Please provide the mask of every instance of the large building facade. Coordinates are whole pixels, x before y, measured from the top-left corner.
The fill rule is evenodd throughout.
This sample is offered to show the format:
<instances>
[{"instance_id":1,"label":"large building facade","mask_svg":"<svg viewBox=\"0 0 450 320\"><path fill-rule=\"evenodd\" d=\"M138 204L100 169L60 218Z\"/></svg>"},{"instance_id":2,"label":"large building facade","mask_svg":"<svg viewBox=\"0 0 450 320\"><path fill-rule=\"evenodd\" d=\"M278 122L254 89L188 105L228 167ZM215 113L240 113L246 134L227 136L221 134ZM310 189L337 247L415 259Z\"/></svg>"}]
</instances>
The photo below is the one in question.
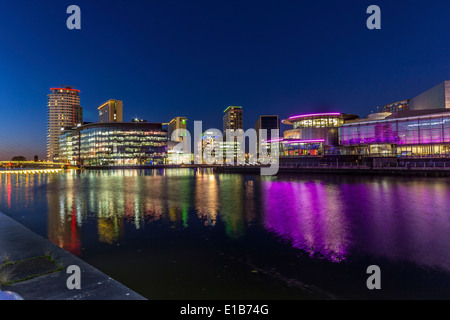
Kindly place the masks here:
<instances>
[{"instance_id":1,"label":"large building facade","mask_svg":"<svg viewBox=\"0 0 450 320\"><path fill-rule=\"evenodd\" d=\"M281 157L312 156L322 156L355 155L365 157L428 157L450 155L450 81L445 81L414 98L400 101L386 105L378 109L378 113L373 113L362 119L355 115L340 113L326 113L304 114L291 117L283 121L284 124L292 125L294 129L286 130L280 142Z\"/></svg>"},{"instance_id":2,"label":"large building facade","mask_svg":"<svg viewBox=\"0 0 450 320\"><path fill-rule=\"evenodd\" d=\"M60 88L50 88L51 92L48 96L47 109L48 118L47 119L47 160L51 161L58 160L59 154L59 136L63 127L71 127L75 126L83 121L82 107L80 105L80 97L79 95L80 91L69 86L67 86Z\"/></svg>"},{"instance_id":3,"label":"large building facade","mask_svg":"<svg viewBox=\"0 0 450 320\"><path fill-rule=\"evenodd\" d=\"M163 164L166 156L167 146L167 131L163 129L161 123L136 122L116 123L112 122L110 123L93 123L81 125L73 128L67 128L61 132L59 139L59 143L61 150L60 160L74 165L87 166L122 166Z\"/></svg>"},{"instance_id":4,"label":"large building facade","mask_svg":"<svg viewBox=\"0 0 450 320\"><path fill-rule=\"evenodd\" d=\"M322 155L329 150L332 150L339 145L339 128L347 121L353 120L359 117L355 115L336 112L330 112L328 113L315 113L296 115L282 121L283 124L293 126L293 129L284 131L284 137L280 141L280 154L283 156L313 156Z\"/></svg>"},{"instance_id":5,"label":"large building facade","mask_svg":"<svg viewBox=\"0 0 450 320\"><path fill-rule=\"evenodd\" d=\"M282 121L286 124L292 124L295 129L285 131L284 136L280 141L280 157L317 156L334 156L338 155L347 156L354 155L368 157L400 157L404 156L423 157L450 155L450 110L442 109L429 110L407 110L394 113L385 112L372 114L366 118L360 119L353 115L336 113L305 115L290 118Z\"/></svg>"},{"instance_id":6,"label":"large building facade","mask_svg":"<svg viewBox=\"0 0 450 320\"><path fill-rule=\"evenodd\" d=\"M368 118L363 120L345 124L340 127L340 143L344 154L355 154L375 156L437 156L450 154L450 112L443 109L436 109L434 110L421 110L400 112L377 119L372 119Z\"/></svg>"}]
</instances>

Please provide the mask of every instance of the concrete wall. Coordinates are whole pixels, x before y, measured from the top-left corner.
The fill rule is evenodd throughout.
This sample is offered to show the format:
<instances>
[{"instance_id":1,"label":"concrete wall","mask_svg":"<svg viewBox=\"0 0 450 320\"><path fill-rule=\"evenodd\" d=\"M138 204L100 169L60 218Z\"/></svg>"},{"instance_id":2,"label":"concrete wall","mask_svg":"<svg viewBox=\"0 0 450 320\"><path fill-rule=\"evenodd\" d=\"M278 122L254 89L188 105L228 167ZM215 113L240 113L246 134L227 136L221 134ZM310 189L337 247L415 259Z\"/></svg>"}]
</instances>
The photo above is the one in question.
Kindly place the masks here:
<instances>
[{"instance_id":1,"label":"concrete wall","mask_svg":"<svg viewBox=\"0 0 450 320\"><path fill-rule=\"evenodd\" d=\"M450 81L445 81L419 95L411 100L410 105L411 110L418 110L441 109L450 109Z\"/></svg>"}]
</instances>

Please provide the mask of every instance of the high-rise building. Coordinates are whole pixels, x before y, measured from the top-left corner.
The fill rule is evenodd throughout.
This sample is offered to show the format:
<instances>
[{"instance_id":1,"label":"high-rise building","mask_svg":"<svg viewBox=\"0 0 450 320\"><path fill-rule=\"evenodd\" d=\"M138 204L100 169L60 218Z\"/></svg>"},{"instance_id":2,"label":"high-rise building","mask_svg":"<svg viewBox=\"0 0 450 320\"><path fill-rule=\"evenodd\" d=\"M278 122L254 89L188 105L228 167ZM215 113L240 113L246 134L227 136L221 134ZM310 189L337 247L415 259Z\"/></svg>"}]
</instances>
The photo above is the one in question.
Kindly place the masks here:
<instances>
[{"instance_id":1,"label":"high-rise building","mask_svg":"<svg viewBox=\"0 0 450 320\"><path fill-rule=\"evenodd\" d=\"M176 138L173 140L171 140L172 134L175 130L180 129L184 129L188 128L186 126L187 118L185 117L175 117L169 122L168 127L168 140L171 141L180 142L184 139L181 136Z\"/></svg>"},{"instance_id":2,"label":"high-rise building","mask_svg":"<svg viewBox=\"0 0 450 320\"><path fill-rule=\"evenodd\" d=\"M98 109L99 115L99 122L102 123L119 122L123 122L123 102L119 100L111 99L110 99L99 107Z\"/></svg>"},{"instance_id":3,"label":"high-rise building","mask_svg":"<svg viewBox=\"0 0 450 320\"><path fill-rule=\"evenodd\" d=\"M243 112L242 107L238 106L230 106L224 110L223 121L223 136L226 136L226 130L228 129L235 130L239 129L243 129Z\"/></svg>"},{"instance_id":4,"label":"high-rise building","mask_svg":"<svg viewBox=\"0 0 450 320\"><path fill-rule=\"evenodd\" d=\"M276 115L263 115L261 116L260 116L255 125L255 129L257 137L257 150L259 153L259 144L260 134L259 130L266 130L266 136L265 141L261 141L261 143L266 143L272 139L271 130L279 130L280 126L279 125L279 117Z\"/></svg>"},{"instance_id":5,"label":"high-rise building","mask_svg":"<svg viewBox=\"0 0 450 320\"><path fill-rule=\"evenodd\" d=\"M229 106L224 110L223 121L223 141L222 146L224 157L228 160L229 157L227 156L231 151L234 156L234 161L241 161L245 154L245 149L244 152L241 148L245 146L245 141L240 141L236 136L232 141L229 136L227 139L227 130L243 130L243 111L241 106Z\"/></svg>"},{"instance_id":6,"label":"high-rise building","mask_svg":"<svg viewBox=\"0 0 450 320\"><path fill-rule=\"evenodd\" d=\"M82 122L82 108L80 105L80 95L79 97L80 90L74 89L70 86L64 86L61 88L50 88L51 92L48 96L47 109L48 118L47 121L47 160L52 161L57 160L58 152L59 136L61 132L61 128L74 126Z\"/></svg>"}]
</instances>

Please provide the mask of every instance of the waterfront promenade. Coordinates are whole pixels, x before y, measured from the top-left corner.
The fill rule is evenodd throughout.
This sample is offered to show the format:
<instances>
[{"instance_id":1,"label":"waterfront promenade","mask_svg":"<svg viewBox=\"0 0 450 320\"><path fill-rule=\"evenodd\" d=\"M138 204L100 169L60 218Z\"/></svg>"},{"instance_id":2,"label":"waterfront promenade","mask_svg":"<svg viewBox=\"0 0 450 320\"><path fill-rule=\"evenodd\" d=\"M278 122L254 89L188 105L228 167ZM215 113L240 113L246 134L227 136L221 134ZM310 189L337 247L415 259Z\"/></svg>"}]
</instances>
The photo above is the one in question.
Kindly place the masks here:
<instances>
[{"instance_id":1,"label":"waterfront promenade","mask_svg":"<svg viewBox=\"0 0 450 320\"><path fill-rule=\"evenodd\" d=\"M299 173L350 174L377 175L422 176L450 176L450 157L401 157L382 157L355 161L356 158L330 157L315 156L309 157L281 157L279 161L277 173L288 173L292 174ZM17 167L9 168L2 168L0 165L0 174L24 174L47 173L58 172L69 169L105 170L114 169L118 170L127 169L155 169L159 170L164 169L193 169L198 170L209 169L219 173L229 173L256 174L260 173L262 167L268 167L268 165L250 164L241 165L213 164L199 164L195 163L185 164L163 164L141 165L116 165L112 166L106 165L94 165L79 167L57 163L53 164L45 163L26 163L16 162Z\"/></svg>"},{"instance_id":2,"label":"waterfront promenade","mask_svg":"<svg viewBox=\"0 0 450 320\"><path fill-rule=\"evenodd\" d=\"M328 174L345 174L368 175L388 175L411 176L450 176L450 164L443 162L417 162L401 165L390 164L374 166L369 164L341 163L337 164L316 162L306 162L304 163L280 163L277 173L280 174L286 173L293 174L311 173ZM193 169L197 170L210 169L217 173L259 174L260 174L262 166L258 165L199 165L191 164L189 165L152 165L130 166L92 166L82 168L89 170L109 170L138 169L147 170L156 169L160 170L167 169Z\"/></svg>"},{"instance_id":3,"label":"waterfront promenade","mask_svg":"<svg viewBox=\"0 0 450 320\"><path fill-rule=\"evenodd\" d=\"M334 165L329 163L311 162L313 163L291 164L281 164L278 170L278 174L301 174L305 173L328 174L340 174L363 175L370 175L417 176L429 176L436 177L441 176L443 177L450 176L450 166L430 164L421 165L417 166L417 164L400 166L395 165L375 166L366 164L344 163ZM219 166L214 168L214 171L218 173L237 173L246 174L251 173L258 174L261 168L257 166Z\"/></svg>"},{"instance_id":4,"label":"waterfront promenade","mask_svg":"<svg viewBox=\"0 0 450 320\"><path fill-rule=\"evenodd\" d=\"M25 300L145 300L145 298L73 255L33 232L4 214L0 212L0 278L10 277L12 284L1 285L1 291L11 291L19 294ZM72 275L65 271L71 264L79 267L81 271L81 289L67 289L67 279ZM5 275L6 269L12 270L11 274Z\"/></svg>"}]
</instances>

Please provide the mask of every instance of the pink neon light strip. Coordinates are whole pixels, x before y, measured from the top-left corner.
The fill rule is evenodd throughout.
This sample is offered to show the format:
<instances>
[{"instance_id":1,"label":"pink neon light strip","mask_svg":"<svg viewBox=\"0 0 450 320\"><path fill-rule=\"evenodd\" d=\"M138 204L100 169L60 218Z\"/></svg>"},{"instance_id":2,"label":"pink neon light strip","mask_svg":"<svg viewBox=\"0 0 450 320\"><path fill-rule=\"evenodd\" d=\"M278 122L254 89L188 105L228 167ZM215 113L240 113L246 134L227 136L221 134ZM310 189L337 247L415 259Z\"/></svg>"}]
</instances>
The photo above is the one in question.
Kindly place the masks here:
<instances>
[{"instance_id":1,"label":"pink neon light strip","mask_svg":"<svg viewBox=\"0 0 450 320\"><path fill-rule=\"evenodd\" d=\"M276 139L267 141L269 143L277 142L290 143L321 143L326 141L324 139L306 140L289 140L279 139Z\"/></svg>"},{"instance_id":2,"label":"pink neon light strip","mask_svg":"<svg viewBox=\"0 0 450 320\"><path fill-rule=\"evenodd\" d=\"M339 116L342 114L340 113L316 113L314 114L308 114L300 115L289 117L289 120L291 120L305 117L322 116Z\"/></svg>"},{"instance_id":3,"label":"pink neon light strip","mask_svg":"<svg viewBox=\"0 0 450 320\"><path fill-rule=\"evenodd\" d=\"M267 141L268 142L280 142L284 140L285 139L280 138L282 139L275 139Z\"/></svg>"},{"instance_id":4,"label":"pink neon light strip","mask_svg":"<svg viewBox=\"0 0 450 320\"><path fill-rule=\"evenodd\" d=\"M322 143L326 141L323 139L319 139L317 140L292 140L282 141L285 143L289 143L287 144L292 143Z\"/></svg>"},{"instance_id":5,"label":"pink neon light strip","mask_svg":"<svg viewBox=\"0 0 450 320\"><path fill-rule=\"evenodd\" d=\"M77 89L67 88L50 88L50 90L66 90L79 92L81 91Z\"/></svg>"}]
</instances>

